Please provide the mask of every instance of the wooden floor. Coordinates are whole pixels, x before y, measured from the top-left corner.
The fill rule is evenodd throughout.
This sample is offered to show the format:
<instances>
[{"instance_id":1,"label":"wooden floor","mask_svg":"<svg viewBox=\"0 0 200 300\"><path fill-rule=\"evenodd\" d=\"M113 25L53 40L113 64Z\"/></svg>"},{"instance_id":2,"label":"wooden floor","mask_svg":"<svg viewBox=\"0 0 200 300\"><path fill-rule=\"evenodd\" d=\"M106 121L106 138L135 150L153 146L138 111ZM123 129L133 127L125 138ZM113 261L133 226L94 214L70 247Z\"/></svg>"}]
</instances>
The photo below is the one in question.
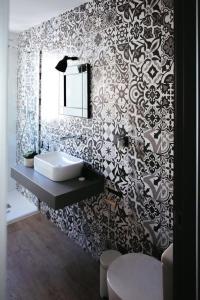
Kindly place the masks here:
<instances>
[{"instance_id":1,"label":"wooden floor","mask_svg":"<svg viewBox=\"0 0 200 300\"><path fill-rule=\"evenodd\" d=\"M8 226L8 241L7 278L7 300L97 300L101 299L99 295L99 264L95 261L79 247L69 240L64 233L63 233L41 215L37 214L24 220L15 223Z\"/></svg>"}]
</instances>

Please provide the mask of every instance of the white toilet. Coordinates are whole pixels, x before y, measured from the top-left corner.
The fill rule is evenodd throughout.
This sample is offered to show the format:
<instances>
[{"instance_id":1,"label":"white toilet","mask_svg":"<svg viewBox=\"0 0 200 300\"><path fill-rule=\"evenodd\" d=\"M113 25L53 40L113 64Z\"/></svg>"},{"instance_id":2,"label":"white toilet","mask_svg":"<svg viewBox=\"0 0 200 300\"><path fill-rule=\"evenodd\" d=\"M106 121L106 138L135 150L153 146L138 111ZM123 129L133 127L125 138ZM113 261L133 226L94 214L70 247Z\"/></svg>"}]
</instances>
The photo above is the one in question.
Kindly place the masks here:
<instances>
[{"instance_id":1,"label":"white toilet","mask_svg":"<svg viewBox=\"0 0 200 300\"><path fill-rule=\"evenodd\" d=\"M108 288L109 300L155 300L172 299L172 263L173 259L172 244L170 247L166 249L162 256L161 262L153 257L144 254L138 253L132 253L121 256L114 260L108 269L107 276L107 284ZM163 296L163 287L166 283L167 287L167 297ZM164 287L164 291L166 291L165 285ZM167 268L168 272L165 272ZM169 278L164 278L167 276Z\"/></svg>"}]
</instances>

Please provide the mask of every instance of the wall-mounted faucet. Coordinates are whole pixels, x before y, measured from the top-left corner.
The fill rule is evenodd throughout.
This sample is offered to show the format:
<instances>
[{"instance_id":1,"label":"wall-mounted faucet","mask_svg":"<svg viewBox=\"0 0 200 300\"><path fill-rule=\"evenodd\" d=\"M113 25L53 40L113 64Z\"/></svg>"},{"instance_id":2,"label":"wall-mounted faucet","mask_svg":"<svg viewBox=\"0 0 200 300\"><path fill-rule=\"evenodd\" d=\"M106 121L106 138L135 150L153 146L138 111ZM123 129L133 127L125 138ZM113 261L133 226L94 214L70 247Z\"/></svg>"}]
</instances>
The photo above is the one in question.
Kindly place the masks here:
<instances>
[{"instance_id":1,"label":"wall-mounted faucet","mask_svg":"<svg viewBox=\"0 0 200 300\"><path fill-rule=\"evenodd\" d=\"M57 145L55 145L60 143L58 142L62 142L66 140L73 139L78 140L82 142L86 141L85 140L85 137L82 135L76 135L68 134L65 136L63 136L59 138L55 138L51 140L45 141L42 140L41 142L40 149L42 149L46 151L56 151L57 149Z\"/></svg>"},{"instance_id":2,"label":"wall-mounted faucet","mask_svg":"<svg viewBox=\"0 0 200 300\"><path fill-rule=\"evenodd\" d=\"M41 141L41 144L40 149L42 149L46 151L56 151L57 147L56 144L57 140L53 140L49 141Z\"/></svg>"},{"instance_id":3,"label":"wall-mounted faucet","mask_svg":"<svg viewBox=\"0 0 200 300\"><path fill-rule=\"evenodd\" d=\"M40 148L41 149L45 149L43 150L49 151L49 142L45 143L43 142L45 141L41 141Z\"/></svg>"},{"instance_id":4,"label":"wall-mounted faucet","mask_svg":"<svg viewBox=\"0 0 200 300\"><path fill-rule=\"evenodd\" d=\"M81 135L76 135L68 134L65 136L60 137L60 141L64 141L68 139L75 139L83 141L81 140L83 140L83 136Z\"/></svg>"}]
</instances>

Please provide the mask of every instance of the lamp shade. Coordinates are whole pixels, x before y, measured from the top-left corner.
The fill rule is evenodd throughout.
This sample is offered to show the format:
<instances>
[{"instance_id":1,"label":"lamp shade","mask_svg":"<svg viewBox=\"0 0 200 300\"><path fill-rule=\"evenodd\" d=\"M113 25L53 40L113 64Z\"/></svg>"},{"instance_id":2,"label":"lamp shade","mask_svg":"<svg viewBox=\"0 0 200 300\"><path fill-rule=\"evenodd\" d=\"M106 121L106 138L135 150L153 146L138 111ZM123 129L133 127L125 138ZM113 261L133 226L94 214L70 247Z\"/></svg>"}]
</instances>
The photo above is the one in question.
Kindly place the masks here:
<instances>
[{"instance_id":1,"label":"lamp shade","mask_svg":"<svg viewBox=\"0 0 200 300\"><path fill-rule=\"evenodd\" d=\"M66 56L61 60L59 61L55 68L59 71L64 73L66 71L67 67L67 61L68 57Z\"/></svg>"}]
</instances>

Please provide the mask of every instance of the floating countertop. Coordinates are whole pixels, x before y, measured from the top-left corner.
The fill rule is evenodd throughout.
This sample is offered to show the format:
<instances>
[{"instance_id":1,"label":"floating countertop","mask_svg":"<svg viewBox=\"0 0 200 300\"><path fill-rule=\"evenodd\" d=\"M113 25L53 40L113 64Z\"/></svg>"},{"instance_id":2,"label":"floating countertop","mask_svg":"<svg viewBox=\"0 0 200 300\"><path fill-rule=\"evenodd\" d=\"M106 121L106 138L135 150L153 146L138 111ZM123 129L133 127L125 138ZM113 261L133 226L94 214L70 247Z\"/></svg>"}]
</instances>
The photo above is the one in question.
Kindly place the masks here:
<instances>
[{"instance_id":1,"label":"floating countertop","mask_svg":"<svg viewBox=\"0 0 200 300\"><path fill-rule=\"evenodd\" d=\"M104 188L104 177L101 175L87 168L84 168L81 176L85 177L85 181L80 181L76 178L65 181L59 182L55 182L38 173L32 168L28 168L22 165L17 165L11 168L11 177L31 192L40 200L45 202L52 208L57 209L61 209L72 204L80 201L103 192Z\"/></svg>"}]
</instances>

